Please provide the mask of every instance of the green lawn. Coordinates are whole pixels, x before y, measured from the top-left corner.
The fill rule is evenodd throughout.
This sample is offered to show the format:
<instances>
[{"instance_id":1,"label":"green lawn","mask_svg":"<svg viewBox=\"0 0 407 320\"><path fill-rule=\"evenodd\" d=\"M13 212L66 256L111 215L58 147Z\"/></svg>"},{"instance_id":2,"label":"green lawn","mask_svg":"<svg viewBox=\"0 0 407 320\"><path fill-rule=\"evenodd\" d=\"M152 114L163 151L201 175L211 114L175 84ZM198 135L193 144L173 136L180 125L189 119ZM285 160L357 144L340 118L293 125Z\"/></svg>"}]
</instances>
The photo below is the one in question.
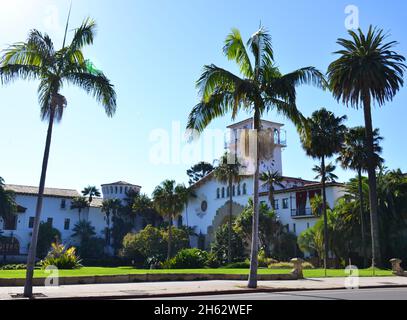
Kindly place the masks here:
<instances>
[{"instance_id":1,"label":"green lawn","mask_svg":"<svg viewBox=\"0 0 407 320\"><path fill-rule=\"evenodd\" d=\"M168 270L150 270L134 269L130 267L104 268L106 267L85 267L75 270L60 270L59 276L63 277L78 276L110 275L136 274L157 273L169 273L184 274L188 273L203 274L248 274L249 270L245 269L190 269ZM0 270L0 278L25 278L25 270ZM304 276L310 278L324 277L324 269L311 269L309 270L304 270ZM282 274L289 273L291 269L259 269L259 274ZM343 269L336 269L334 270L328 270L328 277L343 277L346 276ZM380 270L376 269L376 276L392 276L391 270ZM359 276L365 277L368 276L372 276L372 269L366 269L364 270L359 270ZM49 276L49 274L45 274L43 270L35 270L34 277L44 277Z\"/></svg>"}]
</instances>

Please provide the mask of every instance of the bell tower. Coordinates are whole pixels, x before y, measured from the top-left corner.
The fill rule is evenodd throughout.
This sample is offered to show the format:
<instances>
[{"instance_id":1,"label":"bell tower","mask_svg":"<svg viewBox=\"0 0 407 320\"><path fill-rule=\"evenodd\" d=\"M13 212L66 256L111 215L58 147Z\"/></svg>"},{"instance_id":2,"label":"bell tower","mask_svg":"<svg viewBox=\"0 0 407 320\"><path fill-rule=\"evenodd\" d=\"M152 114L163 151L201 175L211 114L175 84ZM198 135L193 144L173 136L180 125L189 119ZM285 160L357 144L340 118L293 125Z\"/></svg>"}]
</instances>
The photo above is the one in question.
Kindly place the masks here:
<instances>
[{"instance_id":1,"label":"bell tower","mask_svg":"<svg viewBox=\"0 0 407 320\"><path fill-rule=\"evenodd\" d=\"M256 139L259 139L260 145L260 172L270 171L273 172L277 171L281 175L283 175L282 156L282 151L286 146L286 132L282 128L284 124L273 122L266 120L261 120L261 127L260 134L256 135L253 130L253 119L250 118L243 121L227 126L230 131L230 136L226 146L230 153L244 166L250 170L254 170L255 151Z\"/></svg>"}]
</instances>

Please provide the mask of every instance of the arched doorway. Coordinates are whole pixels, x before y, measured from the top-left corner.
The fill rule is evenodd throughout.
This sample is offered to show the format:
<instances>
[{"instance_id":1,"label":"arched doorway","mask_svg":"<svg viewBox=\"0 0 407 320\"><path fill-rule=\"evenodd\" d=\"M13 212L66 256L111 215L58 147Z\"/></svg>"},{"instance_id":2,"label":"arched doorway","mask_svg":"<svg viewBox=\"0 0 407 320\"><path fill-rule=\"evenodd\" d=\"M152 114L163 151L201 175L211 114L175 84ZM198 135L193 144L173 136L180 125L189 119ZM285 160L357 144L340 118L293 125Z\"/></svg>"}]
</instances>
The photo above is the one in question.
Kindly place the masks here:
<instances>
[{"instance_id":1,"label":"arched doorway","mask_svg":"<svg viewBox=\"0 0 407 320\"><path fill-rule=\"evenodd\" d=\"M206 238L205 245L208 248L210 244L214 239L216 232L217 229L221 226L229 221L229 202L228 200L225 204L216 211L216 214L212 222L211 226L209 226L207 230L207 234ZM232 214L234 218L238 216L243 211L245 207L237 203L233 202L232 203Z\"/></svg>"}]
</instances>

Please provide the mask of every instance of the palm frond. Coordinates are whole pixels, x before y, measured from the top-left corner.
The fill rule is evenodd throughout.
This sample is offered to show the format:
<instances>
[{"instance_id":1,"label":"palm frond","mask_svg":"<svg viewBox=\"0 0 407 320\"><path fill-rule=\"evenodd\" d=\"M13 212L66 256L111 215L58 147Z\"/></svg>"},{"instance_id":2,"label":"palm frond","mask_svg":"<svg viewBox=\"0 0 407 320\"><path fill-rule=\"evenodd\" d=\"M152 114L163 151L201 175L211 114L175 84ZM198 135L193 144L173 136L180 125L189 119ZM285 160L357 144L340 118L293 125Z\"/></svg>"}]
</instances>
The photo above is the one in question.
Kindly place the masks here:
<instances>
[{"instance_id":1,"label":"palm frond","mask_svg":"<svg viewBox=\"0 0 407 320\"><path fill-rule=\"evenodd\" d=\"M93 44L93 41L96 34L96 22L92 19L88 17L82 23L80 27L76 29L73 38L69 47L71 51L74 51L82 49L85 45L89 45Z\"/></svg>"},{"instance_id":2,"label":"palm frond","mask_svg":"<svg viewBox=\"0 0 407 320\"><path fill-rule=\"evenodd\" d=\"M229 60L234 60L238 64L240 68L240 72L247 78L253 79L253 71L250 59L247 52L244 44L239 30L235 28L233 28L230 34L227 36L223 50L224 53Z\"/></svg>"},{"instance_id":3,"label":"palm frond","mask_svg":"<svg viewBox=\"0 0 407 320\"><path fill-rule=\"evenodd\" d=\"M268 32L265 28L261 27L258 31L251 36L247 44L255 58L255 73L258 77L261 68L265 65L272 64L274 60L274 55L271 42L271 37Z\"/></svg>"},{"instance_id":4,"label":"palm frond","mask_svg":"<svg viewBox=\"0 0 407 320\"><path fill-rule=\"evenodd\" d=\"M113 116L116 110L116 93L113 86L108 78L102 73L93 74L86 72L71 72L64 75L63 79L70 83L80 87L102 104L104 108L106 113L109 117Z\"/></svg>"}]
</instances>

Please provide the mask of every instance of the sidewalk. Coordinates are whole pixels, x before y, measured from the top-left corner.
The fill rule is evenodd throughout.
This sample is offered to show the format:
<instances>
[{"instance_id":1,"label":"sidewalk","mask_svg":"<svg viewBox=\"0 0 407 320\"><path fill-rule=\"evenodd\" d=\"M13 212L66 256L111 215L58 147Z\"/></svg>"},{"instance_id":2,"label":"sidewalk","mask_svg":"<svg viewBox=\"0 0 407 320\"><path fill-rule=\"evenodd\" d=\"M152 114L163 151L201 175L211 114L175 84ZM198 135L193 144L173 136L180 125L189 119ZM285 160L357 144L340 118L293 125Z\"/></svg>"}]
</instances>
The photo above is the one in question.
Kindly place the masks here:
<instances>
[{"instance_id":1,"label":"sidewalk","mask_svg":"<svg viewBox=\"0 0 407 320\"><path fill-rule=\"evenodd\" d=\"M136 283L108 284L74 285L70 285L55 287L34 287L34 294L40 294L37 299L112 299L164 297L192 295L225 294L255 292L278 292L298 290L318 290L341 289L346 288L346 278L308 278L310 279L286 281L259 281L259 287L256 289L247 289L247 281L206 281L172 282ZM407 277L387 277L365 278L362 277L358 279L360 288L393 287L407 287ZM0 300L16 299L11 295L22 293L23 287L0 287Z\"/></svg>"}]
</instances>

